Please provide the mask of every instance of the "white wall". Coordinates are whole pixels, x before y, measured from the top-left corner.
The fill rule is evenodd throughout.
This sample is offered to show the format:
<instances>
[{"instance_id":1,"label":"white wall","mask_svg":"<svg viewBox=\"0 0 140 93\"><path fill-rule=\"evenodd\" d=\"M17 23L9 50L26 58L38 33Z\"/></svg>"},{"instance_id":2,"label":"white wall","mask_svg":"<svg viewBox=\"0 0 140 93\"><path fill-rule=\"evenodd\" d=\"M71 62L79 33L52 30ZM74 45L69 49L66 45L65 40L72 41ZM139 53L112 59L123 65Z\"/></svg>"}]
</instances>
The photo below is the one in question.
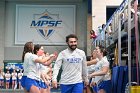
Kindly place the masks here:
<instances>
[{"instance_id":1,"label":"white wall","mask_svg":"<svg viewBox=\"0 0 140 93\"><path fill-rule=\"evenodd\" d=\"M41 0L45 2L37 2L40 0L36 0L36 2L32 2L35 0L29 0L29 2L26 0L7 0L6 4L5 17L7 19L3 20L5 21L5 30L3 29L2 31L6 33L2 34L2 36L6 38L3 39L5 39L4 42L5 42L4 47L1 47L5 49L4 53L1 54L4 55L4 60L21 60L22 53L23 49L23 46L18 46L14 44L15 30L15 20L16 8L16 4L39 4L57 5L57 4L64 5L76 5L76 33L78 36L79 40L79 44L78 46L82 49L86 50L86 46L87 37L86 39L87 29L87 1L85 0L78 0L76 3L76 0L67 0L69 1L64 0L60 0L62 2L59 2L59 0L54 0L51 3L51 0L49 2L45 0ZM49 51L48 52L56 51L60 52L63 49L67 47L65 46L46 46L45 49Z\"/></svg>"},{"instance_id":2,"label":"white wall","mask_svg":"<svg viewBox=\"0 0 140 93\"><path fill-rule=\"evenodd\" d=\"M3 65L4 55L4 32L5 24L4 26L5 20L5 10L4 12L5 8L5 2L4 1L0 1L0 67L4 66Z\"/></svg>"},{"instance_id":3,"label":"white wall","mask_svg":"<svg viewBox=\"0 0 140 93\"><path fill-rule=\"evenodd\" d=\"M102 24L106 24L106 7L109 6L119 6L122 2L124 0L92 0L92 29L96 31L99 25L100 27Z\"/></svg>"}]
</instances>

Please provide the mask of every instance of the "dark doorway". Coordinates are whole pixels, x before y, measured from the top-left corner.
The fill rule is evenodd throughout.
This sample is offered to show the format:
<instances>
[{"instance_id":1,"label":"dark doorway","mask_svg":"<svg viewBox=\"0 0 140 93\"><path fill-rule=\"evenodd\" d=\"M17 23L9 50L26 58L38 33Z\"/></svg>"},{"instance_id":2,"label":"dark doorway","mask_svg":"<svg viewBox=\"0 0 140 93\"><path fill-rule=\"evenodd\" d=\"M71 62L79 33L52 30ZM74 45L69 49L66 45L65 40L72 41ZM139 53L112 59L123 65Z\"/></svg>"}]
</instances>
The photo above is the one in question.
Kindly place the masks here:
<instances>
[{"instance_id":1,"label":"dark doorway","mask_svg":"<svg viewBox=\"0 0 140 93\"><path fill-rule=\"evenodd\" d=\"M118 7L116 6L117 7L112 6L114 7L106 7L106 22L107 22L116 10Z\"/></svg>"},{"instance_id":2,"label":"dark doorway","mask_svg":"<svg viewBox=\"0 0 140 93\"><path fill-rule=\"evenodd\" d=\"M92 12L92 0L88 0L88 13L91 14Z\"/></svg>"}]
</instances>

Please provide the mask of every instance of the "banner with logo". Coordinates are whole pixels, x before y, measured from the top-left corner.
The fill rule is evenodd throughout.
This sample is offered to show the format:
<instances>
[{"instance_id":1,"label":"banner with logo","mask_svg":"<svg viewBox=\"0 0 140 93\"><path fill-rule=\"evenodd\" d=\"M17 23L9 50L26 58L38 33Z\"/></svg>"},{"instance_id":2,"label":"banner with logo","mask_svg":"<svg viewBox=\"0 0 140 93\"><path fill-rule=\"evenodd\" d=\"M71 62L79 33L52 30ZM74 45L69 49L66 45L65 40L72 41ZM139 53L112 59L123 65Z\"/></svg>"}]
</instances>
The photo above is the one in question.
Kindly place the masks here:
<instances>
[{"instance_id":1,"label":"banner with logo","mask_svg":"<svg viewBox=\"0 0 140 93\"><path fill-rule=\"evenodd\" d=\"M65 45L65 37L69 34L75 33L75 16L76 9L75 5L24 5L18 4L20 5L16 5L16 17L15 34L15 44L24 44L28 41L33 41L33 43L48 45Z\"/></svg>"}]
</instances>

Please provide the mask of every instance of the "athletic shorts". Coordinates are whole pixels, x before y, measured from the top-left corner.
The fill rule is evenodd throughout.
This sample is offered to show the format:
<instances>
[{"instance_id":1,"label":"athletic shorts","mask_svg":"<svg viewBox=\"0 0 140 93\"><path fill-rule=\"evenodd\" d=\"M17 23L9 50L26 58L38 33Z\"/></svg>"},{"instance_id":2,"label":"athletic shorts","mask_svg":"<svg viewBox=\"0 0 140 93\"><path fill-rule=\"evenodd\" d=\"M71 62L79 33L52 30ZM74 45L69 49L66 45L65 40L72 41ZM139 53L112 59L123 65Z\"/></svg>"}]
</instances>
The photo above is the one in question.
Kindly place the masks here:
<instances>
[{"instance_id":1,"label":"athletic shorts","mask_svg":"<svg viewBox=\"0 0 140 93\"><path fill-rule=\"evenodd\" d=\"M45 82L40 81L40 84L39 84L41 88L46 89L47 88L47 84L46 86Z\"/></svg>"},{"instance_id":2,"label":"athletic shorts","mask_svg":"<svg viewBox=\"0 0 140 93\"><path fill-rule=\"evenodd\" d=\"M0 79L1 82L5 80L4 79Z\"/></svg>"},{"instance_id":3,"label":"athletic shorts","mask_svg":"<svg viewBox=\"0 0 140 93\"><path fill-rule=\"evenodd\" d=\"M24 89L25 87L25 81L27 77L28 76L22 76L21 81L21 85Z\"/></svg>"},{"instance_id":4,"label":"athletic shorts","mask_svg":"<svg viewBox=\"0 0 140 93\"><path fill-rule=\"evenodd\" d=\"M10 83L10 80L7 80L5 81Z\"/></svg>"},{"instance_id":5,"label":"athletic shorts","mask_svg":"<svg viewBox=\"0 0 140 93\"><path fill-rule=\"evenodd\" d=\"M40 84L40 81L38 81L34 79L29 78L27 77L26 79L25 88L29 93L31 86L35 86L39 88L40 89L41 88L39 84Z\"/></svg>"},{"instance_id":6,"label":"athletic shorts","mask_svg":"<svg viewBox=\"0 0 140 93\"><path fill-rule=\"evenodd\" d=\"M97 87L97 85L96 85L92 87L93 91L96 93L98 92Z\"/></svg>"},{"instance_id":7,"label":"athletic shorts","mask_svg":"<svg viewBox=\"0 0 140 93\"><path fill-rule=\"evenodd\" d=\"M85 83L83 81L83 89L86 89Z\"/></svg>"},{"instance_id":8,"label":"athletic shorts","mask_svg":"<svg viewBox=\"0 0 140 93\"><path fill-rule=\"evenodd\" d=\"M83 82L79 83L73 84L64 85L66 84L60 84L61 92L62 93L83 93Z\"/></svg>"},{"instance_id":9,"label":"athletic shorts","mask_svg":"<svg viewBox=\"0 0 140 93\"><path fill-rule=\"evenodd\" d=\"M21 82L21 79L18 79L18 82Z\"/></svg>"},{"instance_id":10,"label":"athletic shorts","mask_svg":"<svg viewBox=\"0 0 140 93\"><path fill-rule=\"evenodd\" d=\"M111 85L111 80L106 80L108 81L103 81L98 84L97 89L98 90L102 89L106 91L106 93L112 93L111 90L112 90Z\"/></svg>"},{"instance_id":11,"label":"athletic shorts","mask_svg":"<svg viewBox=\"0 0 140 93\"><path fill-rule=\"evenodd\" d=\"M17 80L13 80L11 81L15 81Z\"/></svg>"}]
</instances>

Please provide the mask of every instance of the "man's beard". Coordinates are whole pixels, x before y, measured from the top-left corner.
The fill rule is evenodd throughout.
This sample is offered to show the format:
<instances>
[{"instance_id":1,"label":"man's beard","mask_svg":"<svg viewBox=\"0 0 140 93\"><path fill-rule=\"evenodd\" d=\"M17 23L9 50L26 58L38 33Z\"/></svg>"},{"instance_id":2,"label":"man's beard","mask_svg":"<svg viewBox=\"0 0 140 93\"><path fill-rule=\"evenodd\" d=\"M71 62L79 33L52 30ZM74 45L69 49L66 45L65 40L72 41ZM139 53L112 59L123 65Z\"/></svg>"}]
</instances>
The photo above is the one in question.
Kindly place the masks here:
<instances>
[{"instance_id":1,"label":"man's beard","mask_svg":"<svg viewBox=\"0 0 140 93\"><path fill-rule=\"evenodd\" d=\"M77 45L68 45L68 46L73 52L77 47Z\"/></svg>"}]
</instances>

